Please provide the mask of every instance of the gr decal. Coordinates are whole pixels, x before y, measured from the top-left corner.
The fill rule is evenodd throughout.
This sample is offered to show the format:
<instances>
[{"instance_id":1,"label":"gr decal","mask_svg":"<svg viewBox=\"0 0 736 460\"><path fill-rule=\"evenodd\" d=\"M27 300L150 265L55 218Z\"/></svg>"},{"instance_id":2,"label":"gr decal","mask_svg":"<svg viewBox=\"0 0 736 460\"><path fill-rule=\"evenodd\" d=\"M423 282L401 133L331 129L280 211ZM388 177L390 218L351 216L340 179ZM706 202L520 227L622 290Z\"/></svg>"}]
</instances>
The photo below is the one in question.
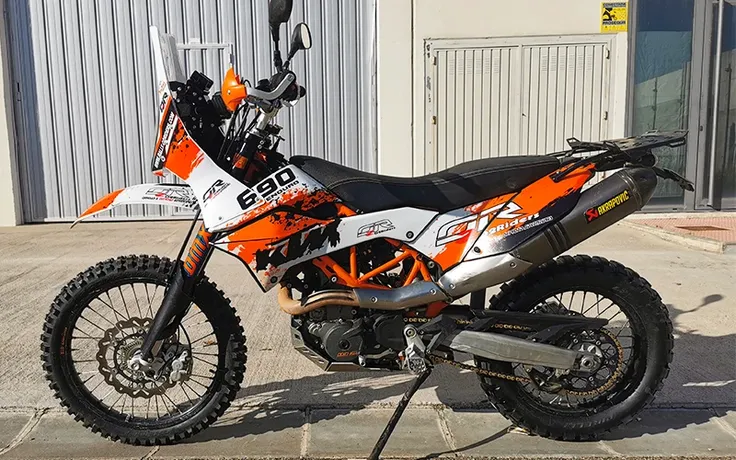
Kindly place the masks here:
<instances>
[{"instance_id":1,"label":"gr decal","mask_svg":"<svg viewBox=\"0 0 736 460\"><path fill-rule=\"evenodd\" d=\"M511 201L507 203L494 206L479 213L463 217L447 223L440 228L437 235L435 246L441 246L461 238L468 232L475 230L483 230L489 223L491 215L499 211L495 218L500 219L516 219L523 216L516 212L521 211L521 207Z\"/></svg>"},{"instance_id":2,"label":"gr decal","mask_svg":"<svg viewBox=\"0 0 736 460\"><path fill-rule=\"evenodd\" d=\"M187 188L182 186L181 189L177 188L158 186L154 186L147 190L142 197L142 200L158 201L162 201L176 203L180 203L186 205L192 205L192 197L188 192Z\"/></svg>"},{"instance_id":3,"label":"gr decal","mask_svg":"<svg viewBox=\"0 0 736 460\"><path fill-rule=\"evenodd\" d=\"M246 211L250 209L261 200L268 200L275 196L279 196L297 184L296 176L291 169L286 168L279 171L260 182L255 186L255 190L247 190L237 197L238 202L242 209Z\"/></svg>"},{"instance_id":4,"label":"gr decal","mask_svg":"<svg viewBox=\"0 0 736 460\"><path fill-rule=\"evenodd\" d=\"M229 187L230 183L227 183L220 179L217 179L213 184L207 191L203 196L203 203L205 203L219 195L223 191L228 187Z\"/></svg>"},{"instance_id":5,"label":"gr decal","mask_svg":"<svg viewBox=\"0 0 736 460\"><path fill-rule=\"evenodd\" d=\"M589 209L585 211L585 216L588 223L590 223L597 219L601 216L630 199L630 192L626 190L600 205Z\"/></svg>"},{"instance_id":6,"label":"gr decal","mask_svg":"<svg viewBox=\"0 0 736 460\"><path fill-rule=\"evenodd\" d=\"M367 237L372 236L389 231L395 229L395 227L391 221L387 219L383 219L383 220L365 225L359 228L357 233L357 237Z\"/></svg>"}]
</instances>

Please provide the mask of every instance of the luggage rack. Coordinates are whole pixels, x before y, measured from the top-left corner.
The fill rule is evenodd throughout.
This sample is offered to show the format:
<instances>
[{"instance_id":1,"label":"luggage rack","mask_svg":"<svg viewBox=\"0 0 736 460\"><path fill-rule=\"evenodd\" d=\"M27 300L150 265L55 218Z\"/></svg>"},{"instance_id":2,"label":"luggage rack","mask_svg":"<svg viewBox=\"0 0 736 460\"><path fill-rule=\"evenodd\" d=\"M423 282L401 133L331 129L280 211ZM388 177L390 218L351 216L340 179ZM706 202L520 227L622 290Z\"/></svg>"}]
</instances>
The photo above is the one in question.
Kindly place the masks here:
<instances>
[{"instance_id":1,"label":"luggage rack","mask_svg":"<svg viewBox=\"0 0 736 460\"><path fill-rule=\"evenodd\" d=\"M652 153L652 149L660 147L679 147L685 145L686 141L687 131L678 131L666 132L653 131L640 135L627 138L594 142L585 142L571 137L567 141L571 148L565 151L548 154L561 160L562 164L569 166L552 175L552 180L559 181L578 168L592 163L598 172L613 170L629 166L643 166L652 168L659 177L674 181L685 190L694 192L694 185L689 181L675 172L667 169L656 167L656 156ZM601 152L593 155L579 156L575 155L595 152Z\"/></svg>"}]
</instances>

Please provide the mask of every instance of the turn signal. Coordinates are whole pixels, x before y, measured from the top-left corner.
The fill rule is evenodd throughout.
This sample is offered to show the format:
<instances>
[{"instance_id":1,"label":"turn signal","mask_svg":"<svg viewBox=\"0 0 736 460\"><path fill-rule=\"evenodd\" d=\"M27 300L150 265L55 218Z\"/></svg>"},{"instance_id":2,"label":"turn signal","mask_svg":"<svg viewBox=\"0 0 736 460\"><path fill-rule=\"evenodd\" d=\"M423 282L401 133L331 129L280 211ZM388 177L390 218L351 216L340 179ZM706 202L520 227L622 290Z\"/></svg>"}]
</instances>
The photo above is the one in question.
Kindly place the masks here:
<instances>
[{"instance_id":1,"label":"turn signal","mask_svg":"<svg viewBox=\"0 0 736 460\"><path fill-rule=\"evenodd\" d=\"M240 77L236 75L232 67L230 67L227 72L223 81L221 89L221 95L227 109L233 112L237 108L241 101L247 97L247 93L245 85L241 83Z\"/></svg>"}]
</instances>

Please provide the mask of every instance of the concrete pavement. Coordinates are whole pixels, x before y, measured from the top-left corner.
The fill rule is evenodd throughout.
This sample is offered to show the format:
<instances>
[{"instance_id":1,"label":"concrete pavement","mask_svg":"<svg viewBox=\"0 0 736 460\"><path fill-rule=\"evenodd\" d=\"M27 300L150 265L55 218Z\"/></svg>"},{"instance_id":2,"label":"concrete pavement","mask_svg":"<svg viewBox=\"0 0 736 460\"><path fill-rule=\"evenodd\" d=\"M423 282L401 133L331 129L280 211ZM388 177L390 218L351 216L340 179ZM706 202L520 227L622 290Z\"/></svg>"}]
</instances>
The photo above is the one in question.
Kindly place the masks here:
<instances>
[{"instance_id":1,"label":"concrete pavement","mask_svg":"<svg viewBox=\"0 0 736 460\"><path fill-rule=\"evenodd\" d=\"M228 294L244 321L250 352L244 387L235 403L242 411L231 413L237 423L202 433L201 443L187 444L188 450L171 456L219 456L242 455L291 457L307 453L313 456L366 455L370 448L351 439L364 431L367 444L373 443L410 378L401 374L324 374L290 347L287 318L277 307L274 293L262 294L239 261L218 252L208 267L208 274ZM736 255L707 253L678 246L619 224L575 248L573 253L597 254L624 263L648 279L667 303L676 328L675 356L672 372L654 404L666 412L648 411L642 423L656 426L652 439L624 430L612 434L622 439L596 444L584 444L586 455L649 455L646 446L661 438L665 455L735 455L736 433L733 409L736 399ZM87 439L85 431L68 417L57 414L57 404L43 380L39 359L38 338L45 313L58 290L74 275L99 260L123 254L152 253L174 257L187 228L186 222L84 223L70 231L67 225L42 225L0 229L0 274L0 446L23 440L2 456L48 456L60 452L64 430L75 440ZM463 450L462 455L510 455L509 448L520 448L520 442L565 455L581 454L577 444L551 443L557 448L545 447L545 441L515 433L492 436L504 421L496 413L474 412L488 409L474 375L440 366L415 397L411 415L404 422L410 441L397 444L397 455L412 442L422 451L406 450L402 456L414 456L454 450L493 437L482 445ZM245 445L238 452L215 449L206 455L201 445L264 444L268 433L273 433L284 452L248 450ZM141 457L150 454L99 439L89 437L91 455L100 455L99 441L110 447L104 451L119 457ZM322 450L332 434L357 449L330 453ZM669 434L707 440L708 447L693 441L680 445L667 438ZM273 427L262 436L251 436L253 426ZM427 426L438 427L440 438L428 440ZM301 448L295 452L285 440L292 440L291 429ZM160 455L176 449L161 448ZM335 437L328 444L342 445ZM488 428L468 429L479 424ZM642 448L620 446L641 444Z\"/></svg>"}]
</instances>

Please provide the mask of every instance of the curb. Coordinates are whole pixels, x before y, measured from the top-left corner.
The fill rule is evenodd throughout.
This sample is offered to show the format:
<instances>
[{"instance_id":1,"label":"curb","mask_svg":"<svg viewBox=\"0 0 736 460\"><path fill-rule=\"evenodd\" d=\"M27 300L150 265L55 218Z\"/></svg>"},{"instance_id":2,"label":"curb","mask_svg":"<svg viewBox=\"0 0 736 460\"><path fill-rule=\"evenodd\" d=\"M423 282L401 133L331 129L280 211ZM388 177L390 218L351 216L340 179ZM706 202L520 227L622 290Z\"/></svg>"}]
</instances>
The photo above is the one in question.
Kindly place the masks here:
<instances>
[{"instance_id":1,"label":"curb","mask_svg":"<svg viewBox=\"0 0 736 460\"><path fill-rule=\"evenodd\" d=\"M716 241L717 240L708 239L690 235L686 235L659 228L637 223L631 220L624 220L620 222L629 227L658 237L663 240L685 246L691 248L719 254L730 253L736 253L736 244Z\"/></svg>"}]
</instances>

